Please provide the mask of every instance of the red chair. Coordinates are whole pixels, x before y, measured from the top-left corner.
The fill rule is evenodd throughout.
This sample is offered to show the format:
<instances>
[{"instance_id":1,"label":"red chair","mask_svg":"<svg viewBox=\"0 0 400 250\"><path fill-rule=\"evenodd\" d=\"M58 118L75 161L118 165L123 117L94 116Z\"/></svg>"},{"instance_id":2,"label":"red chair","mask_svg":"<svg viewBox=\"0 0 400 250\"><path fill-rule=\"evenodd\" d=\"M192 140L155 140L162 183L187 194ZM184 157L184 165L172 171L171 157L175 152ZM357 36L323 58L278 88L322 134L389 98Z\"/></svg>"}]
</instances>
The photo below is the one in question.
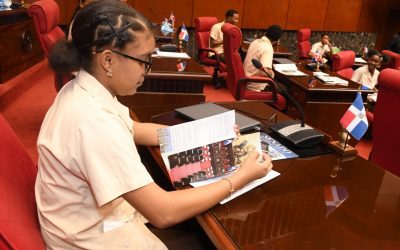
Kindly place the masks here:
<instances>
[{"instance_id":1,"label":"red chair","mask_svg":"<svg viewBox=\"0 0 400 250\"><path fill-rule=\"evenodd\" d=\"M400 54L398 54L389 50L383 50L382 53L384 55L386 55L390 57L389 61L385 64L383 64L381 68L383 69L386 68L390 68L400 70Z\"/></svg>"},{"instance_id":2,"label":"red chair","mask_svg":"<svg viewBox=\"0 0 400 250\"><path fill-rule=\"evenodd\" d=\"M214 86L219 87L220 85L218 78L218 72L222 73L220 77L226 77L226 65L219 60L218 56L215 58L209 58L209 52L216 54L215 50L209 47L210 33L211 27L219 21L216 17L197 17L194 19L195 25L195 38L197 46L198 52L198 60L201 64L214 67L213 80Z\"/></svg>"},{"instance_id":3,"label":"red chair","mask_svg":"<svg viewBox=\"0 0 400 250\"><path fill-rule=\"evenodd\" d=\"M270 78L264 77L246 77L239 51L242 40L242 34L239 28L229 23L225 23L222 27L222 31L224 34L224 51L227 68L227 86L230 91L236 100L263 100L267 102L273 103L273 106L280 110L284 110L286 106L286 102L285 98L276 92L274 84ZM268 83L272 90L271 92L259 92L247 89L245 85L250 82Z\"/></svg>"},{"instance_id":4,"label":"red chair","mask_svg":"<svg viewBox=\"0 0 400 250\"><path fill-rule=\"evenodd\" d=\"M58 26L59 18L59 8L57 4L54 0L41 0L33 2L28 9L28 13L33 19L38 39L40 43L42 49L46 57L48 58L51 49L58 40L66 38L65 34L62 29ZM55 73L54 77L55 85L56 89L58 90L67 82L75 77L71 74L65 74Z\"/></svg>"},{"instance_id":5,"label":"red chair","mask_svg":"<svg viewBox=\"0 0 400 250\"><path fill-rule=\"evenodd\" d=\"M392 69L385 69L380 73L378 78L379 86L379 92L374 111L374 121L372 145L372 148L369 159L381 167L393 173L398 176L400 176L400 160L399 147L400 135L399 131L400 127L400 114L398 110L400 106L400 71Z\"/></svg>"},{"instance_id":6,"label":"red chair","mask_svg":"<svg viewBox=\"0 0 400 250\"><path fill-rule=\"evenodd\" d=\"M45 244L42 238L39 225L36 206L34 188L37 170L37 168L28 155L20 141L7 122L4 117L0 114L0 186L0 249L46 249Z\"/></svg>"},{"instance_id":7,"label":"red chair","mask_svg":"<svg viewBox=\"0 0 400 250\"><path fill-rule=\"evenodd\" d=\"M354 71L352 67L353 67L355 58L355 53L356 52L348 50L350 51L341 51L337 53L332 56L332 71L337 73L339 75L346 78L351 79Z\"/></svg>"},{"instance_id":8,"label":"red chair","mask_svg":"<svg viewBox=\"0 0 400 250\"><path fill-rule=\"evenodd\" d=\"M298 50L298 55L299 59L302 59L309 58L309 53L311 49L310 39L311 35L311 30L307 28L302 29L298 30L297 34Z\"/></svg>"}]
</instances>

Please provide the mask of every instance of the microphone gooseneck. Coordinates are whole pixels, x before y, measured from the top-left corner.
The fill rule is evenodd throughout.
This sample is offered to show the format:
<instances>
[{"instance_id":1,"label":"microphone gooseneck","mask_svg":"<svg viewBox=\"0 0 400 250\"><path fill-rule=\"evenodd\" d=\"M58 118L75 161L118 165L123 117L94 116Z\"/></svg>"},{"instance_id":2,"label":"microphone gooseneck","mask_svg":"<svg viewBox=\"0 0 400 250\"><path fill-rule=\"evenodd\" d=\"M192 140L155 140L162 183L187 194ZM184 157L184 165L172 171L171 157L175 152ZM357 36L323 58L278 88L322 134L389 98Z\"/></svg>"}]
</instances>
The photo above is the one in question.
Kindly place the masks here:
<instances>
[{"instance_id":1,"label":"microphone gooseneck","mask_svg":"<svg viewBox=\"0 0 400 250\"><path fill-rule=\"evenodd\" d=\"M281 92L293 103L300 112L301 114L301 127L305 127L305 117L304 112L302 108L298 102L283 88L278 84L276 83L272 77L264 68L261 62L258 60L254 58L252 60L252 64L258 69L262 71L270 78L274 85L278 87Z\"/></svg>"}]
</instances>

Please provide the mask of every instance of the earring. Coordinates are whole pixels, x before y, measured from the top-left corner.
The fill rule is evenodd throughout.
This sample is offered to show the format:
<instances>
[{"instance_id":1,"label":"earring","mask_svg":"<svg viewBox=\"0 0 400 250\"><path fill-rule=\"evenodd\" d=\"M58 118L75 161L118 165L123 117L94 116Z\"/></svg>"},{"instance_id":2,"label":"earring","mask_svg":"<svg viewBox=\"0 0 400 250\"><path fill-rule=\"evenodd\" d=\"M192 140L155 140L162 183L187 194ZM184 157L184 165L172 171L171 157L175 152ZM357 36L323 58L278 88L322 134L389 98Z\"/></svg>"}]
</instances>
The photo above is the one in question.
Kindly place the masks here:
<instances>
[{"instance_id":1,"label":"earring","mask_svg":"<svg viewBox=\"0 0 400 250\"><path fill-rule=\"evenodd\" d=\"M111 78L112 76L112 71L110 68L106 74L107 76Z\"/></svg>"}]
</instances>

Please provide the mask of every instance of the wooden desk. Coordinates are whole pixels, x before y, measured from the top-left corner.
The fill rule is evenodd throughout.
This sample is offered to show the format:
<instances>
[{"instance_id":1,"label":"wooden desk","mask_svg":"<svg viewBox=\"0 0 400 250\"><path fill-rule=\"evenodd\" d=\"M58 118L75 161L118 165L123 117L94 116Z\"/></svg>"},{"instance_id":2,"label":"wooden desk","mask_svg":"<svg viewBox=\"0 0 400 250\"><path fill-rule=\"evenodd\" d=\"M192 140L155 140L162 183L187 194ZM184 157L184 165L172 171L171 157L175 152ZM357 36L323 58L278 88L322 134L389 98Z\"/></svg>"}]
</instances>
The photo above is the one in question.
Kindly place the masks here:
<instances>
[{"instance_id":1,"label":"wooden desk","mask_svg":"<svg viewBox=\"0 0 400 250\"><path fill-rule=\"evenodd\" d=\"M135 95L129 96L118 97L121 103L133 109L147 110L141 118L143 120L149 121L151 116L172 110L175 108L187 106L200 103L205 101L205 96L203 91L204 83L211 82L212 78L204 69L202 66L192 59L188 59L180 60L172 58L154 58L151 72L145 75L145 79L143 84ZM181 61L186 61L186 69L182 72L178 72L177 65Z\"/></svg>"},{"instance_id":2,"label":"wooden desk","mask_svg":"<svg viewBox=\"0 0 400 250\"><path fill-rule=\"evenodd\" d=\"M352 102L355 100L356 93L360 85L349 80L349 86L329 85L325 84L321 81L313 77L311 72L304 65L308 62L301 62L296 65L302 71L309 75L307 76L296 77L292 76L287 76L276 72L275 79L280 82L285 84L288 88L288 92L297 100L304 110L306 123L307 123L335 138L337 138L337 133L342 130L339 121ZM292 117L300 119L300 113L294 105L287 99L287 114ZM368 93L374 92L370 90L361 90L363 98L366 102L366 97ZM325 71L331 75L338 75L328 70Z\"/></svg>"},{"instance_id":3,"label":"wooden desk","mask_svg":"<svg viewBox=\"0 0 400 250\"><path fill-rule=\"evenodd\" d=\"M275 45L273 46L274 52L274 58L288 58L292 56L294 54L290 52L289 51L289 50L285 47L281 45ZM241 49L244 54L245 56L246 54L251 42L243 40L241 45Z\"/></svg>"},{"instance_id":4,"label":"wooden desk","mask_svg":"<svg viewBox=\"0 0 400 250\"><path fill-rule=\"evenodd\" d=\"M26 8L18 8L16 9L0 11L0 83L3 83L36 64L42 60L43 56L32 19L28 16Z\"/></svg>"},{"instance_id":5,"label":"wooden desk","mask_svg":"<svg viewBox=\"0 0 400 250\"><path fill-rule=\"evenodd\" d=\"M281 173L280 176L223 205L217 205L208 211L196 217L197 220L218 249L400 249L400 231L398 227L400 219L400 178L389 173L369 162L357 156L343 158L336 154L332 153L324 155L307 158L288 159L274 162L274 169ZM246 110L256 117L270 117L273 113L278 113L278 120L289 118L285 115L260 102L237 102L229 104L236 108ZM347 190L348 198L339 206L329 213L325 204L324 187L341 186ZM179 118L173 112L157 117L162 119L166 125L178 122ZM149 149L160 166L164 166L157 147L153 147Z\"/></svg>"}]
</instances>

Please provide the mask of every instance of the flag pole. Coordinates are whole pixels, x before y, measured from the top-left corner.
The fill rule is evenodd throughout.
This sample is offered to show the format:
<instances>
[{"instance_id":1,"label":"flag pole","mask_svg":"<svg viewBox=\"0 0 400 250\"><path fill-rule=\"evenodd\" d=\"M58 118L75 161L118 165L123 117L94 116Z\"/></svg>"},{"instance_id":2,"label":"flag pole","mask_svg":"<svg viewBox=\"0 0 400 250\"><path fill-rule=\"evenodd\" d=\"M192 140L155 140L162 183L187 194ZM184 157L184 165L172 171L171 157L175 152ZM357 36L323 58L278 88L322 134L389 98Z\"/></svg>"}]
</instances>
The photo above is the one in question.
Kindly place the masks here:
<instances>
[{"instance_id":1,"label":"flag pole","mask_svg":"<svg viewBox=\"0 0 400 250\"><path fill-rule=\"evenodd\" d=\"M349 134L346 130L346 137L343 149L345 150L348 142L349 136Z\"/></svg>"}]
</instances>

